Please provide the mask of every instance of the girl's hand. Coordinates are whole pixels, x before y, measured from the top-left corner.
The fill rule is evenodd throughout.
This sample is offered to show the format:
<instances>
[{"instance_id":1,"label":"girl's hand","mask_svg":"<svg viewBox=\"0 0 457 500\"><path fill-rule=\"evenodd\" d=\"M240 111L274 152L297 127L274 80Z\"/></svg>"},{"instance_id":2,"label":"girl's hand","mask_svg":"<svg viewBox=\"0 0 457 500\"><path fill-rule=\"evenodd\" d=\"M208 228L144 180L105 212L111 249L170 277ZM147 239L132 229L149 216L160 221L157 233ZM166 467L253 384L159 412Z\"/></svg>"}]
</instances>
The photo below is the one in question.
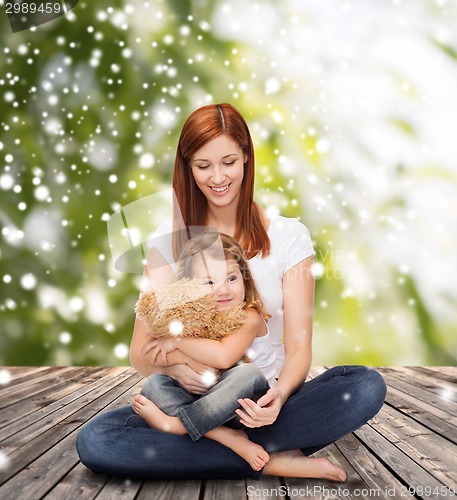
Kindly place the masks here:
<instances>
[{"instance_id":1,"label":"girl's hand","mask_svg":"<svg viewBox=\"0 0 457 500\"><path fill-rule=\"evenodd\" d=\"M186 356L185 364L191 368L193 370L200 375L204 375L209 373L207 372L209 372L213 373L218 376L220 375L220 370L210 367L188 356Z\"/></svg>"},{"instance_id":2,"label":"girl's hand","mask_svg":"<svg viewBox=\"0 0 457 500\"><path fill-rule=\"evenodd\" d=\"M277 388L274 387L269 389L267 393L259 399L256 403L249 398L239 399L238 402L244 410L238 409L236 411L240 418L241 423L247 427L253 428L260 427L272 424L276 420L285 401L285 399L282 394Z\"/></svg>"},{"instance_id":3,"label":"girl's hand","mask_svg":"<svg viewBox=\"0 0 457 500\"><path fill-rule=\"evenodd\" d=\"M162 338L150 337L142 346L140 350L141 354L145 355L149 354L149 357L151 364L155 364L160 353L162 363L167 366L167 353L173 351L177 348L175 344L175 340L172 338Z\"/></svg>"}]
</instances>

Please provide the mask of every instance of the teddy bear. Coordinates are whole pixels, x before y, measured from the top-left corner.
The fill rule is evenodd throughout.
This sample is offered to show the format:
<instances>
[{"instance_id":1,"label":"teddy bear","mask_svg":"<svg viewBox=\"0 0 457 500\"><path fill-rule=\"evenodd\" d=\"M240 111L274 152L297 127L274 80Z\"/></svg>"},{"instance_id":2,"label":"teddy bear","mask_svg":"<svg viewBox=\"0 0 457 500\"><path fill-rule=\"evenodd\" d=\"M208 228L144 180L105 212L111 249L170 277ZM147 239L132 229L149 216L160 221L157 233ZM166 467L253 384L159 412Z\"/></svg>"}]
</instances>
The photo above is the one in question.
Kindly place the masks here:
<instances>
[{"instance_id":1,"label":"teddy bear","mask_svg":"<svg viewBox=\"0 0 457 500\"><path fill-rule=\"evenodd\" d=\"M220 340L234 332L245 324L247 317L242 305L223 311L218 310L216 301L209 297L207 288L196 278L183 278L158 290L142 292L139 297L134 309L139 319L144 322L147 332L155 337L172 337L176 336L202 338L216 340Z\"/></svg>"}]
</instances>

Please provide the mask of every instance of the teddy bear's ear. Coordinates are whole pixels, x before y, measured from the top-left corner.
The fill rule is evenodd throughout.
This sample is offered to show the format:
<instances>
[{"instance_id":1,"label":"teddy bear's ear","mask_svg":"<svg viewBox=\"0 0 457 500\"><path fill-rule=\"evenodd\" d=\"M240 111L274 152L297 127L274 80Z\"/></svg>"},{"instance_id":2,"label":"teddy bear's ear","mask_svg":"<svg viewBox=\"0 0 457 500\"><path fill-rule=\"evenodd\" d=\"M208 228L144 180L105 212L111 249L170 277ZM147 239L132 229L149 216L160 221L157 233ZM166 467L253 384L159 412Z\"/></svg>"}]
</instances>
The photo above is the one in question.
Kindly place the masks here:
<instances>
[{"instance_id":1,"label":"teddy bear's ear","mask_svg":"<svg viewBox=\"0 0 457 500\"><path fill-rule=\"evenodd\" d=\"M141 293L137 302L134 308L135 312L140 319L147 323L153 321L158 311L158 305L156 297L154 291L149 291Z\"/></svg>"}]
</instances>

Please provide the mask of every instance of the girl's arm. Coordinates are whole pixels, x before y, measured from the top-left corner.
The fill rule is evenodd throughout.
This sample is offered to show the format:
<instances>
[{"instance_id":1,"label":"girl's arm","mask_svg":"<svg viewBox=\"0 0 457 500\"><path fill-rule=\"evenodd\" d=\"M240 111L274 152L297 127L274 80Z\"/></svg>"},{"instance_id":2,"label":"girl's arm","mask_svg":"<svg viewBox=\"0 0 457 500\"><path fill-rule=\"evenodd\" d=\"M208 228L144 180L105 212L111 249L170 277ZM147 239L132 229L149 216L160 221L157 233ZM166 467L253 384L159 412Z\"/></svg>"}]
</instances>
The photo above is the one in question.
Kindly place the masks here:
<instances>
[{"instance_id":1,"label":"girl's arm","mask_svg":"<svg viewBox=\"0 0 457 500\"><path fill-rule=\"evenodd\" d=\"M271 424L275 421L283 405L288 398L305 380L311 367L312 351L312 337L314 294L314 278L311 272L311 266L314 261L314 257L309 257L293 267L284 274L283 281L283 303L285 360L276 386L270 390L261 398L256 403L249 399L238 400L244 409L235 411L242 418L241 422L248 427L258 427Z\"/></svg>"},{"instance_id":2,"label":"girl's arm","mask_svg":"<svg viewBox=\"0 0 457 500\"><path fill-rule=\"evenodd\" d=\"M155 360L161 352L163 360L168 359L166 354L171 355L174 349L178 349L192 358L202 363L207 364L220 369L226 369L231 367L242 358L255 338L259 329L263 327L264 323L260 315L257 311L247 310L247 319L246 324L232 334L225 337L220 341L208 339L194 338L184 338L178 337L171 339L157 339L151 346L151 359Z\"/></svg>"},{"instance_id":3,"label":"girl's arm","mask_svg":"<svg viewBox=\"0 0 457 500\"><path fill-rule=\"evenodd\" d=\"M148 333L143 322L139 319L135 318L134 326L130 348L130 361L133 368L139 373L145 377L155 373L164 374L170 376L176 380L186 389L190 392L196 394L202 394L206 392L212 384L208 384L206 380L203 380L201 374L205 371L212 370L215 374L214 383L217 383L219 376L218 372L212 368L212 364L206 367L182 353L177 352L172 354L166 366L153 363L149 354L142 351L142 346L151 341L151 337ZM154 283L167 283L172 275L171 267L162 266L151 272L145 266L143 277L144 283L150 286ZM151 251L148 258L155 258Z\"/></svg>"},{"instance_id":4,"label":"girl's arm","mask_svg":"<svg viewBox=\"0 0 457 500\"><path fill-rule=\"evenodd\" d=\"M183 353L177 350L170 354L170 358L166 366L158 364L155 366L151 360L151 356L147 352L143 354L141 349L142 345L152 341L152 337L148 335L141 320L136 319L134 331L130 351L130 358L132 365L139 373L145 377L155 373L168 375L178 381L185 389L194 394L201 395L205 393L210 387L219 381L220 373L213 368L211 364L207 366L192 359ZM211 370L214 374L210 383L208 377L202 377L203 374Z\"/></svg>"}]
</instances>

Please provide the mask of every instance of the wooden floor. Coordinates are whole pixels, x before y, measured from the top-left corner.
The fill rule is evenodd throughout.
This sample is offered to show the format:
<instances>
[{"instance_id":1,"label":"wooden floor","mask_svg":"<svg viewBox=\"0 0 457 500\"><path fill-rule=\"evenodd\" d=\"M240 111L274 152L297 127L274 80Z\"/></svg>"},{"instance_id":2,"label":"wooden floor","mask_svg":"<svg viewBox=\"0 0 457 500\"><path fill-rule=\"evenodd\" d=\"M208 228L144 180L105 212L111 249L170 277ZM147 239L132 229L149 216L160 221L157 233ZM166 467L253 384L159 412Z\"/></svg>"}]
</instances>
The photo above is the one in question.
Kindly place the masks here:
<instances>
[{"instance_id":1,"label":"wooden floor","mask_svg":"<svg viewBox=\"0 0 457 500\"><path fill-rule=\"evenodd\" d=\"M78 498L117 499L164 499L206 500L283 498L338 499L399 498L457 498L457 367L409 367L380 369L388 385L386 404L374 419L353 434L344 438L319 453L341 464L349 474L343 485L319 480L272 477L259 480L158 482L127 481L92 473L79 462L75 447L76 436L80 427L99 412L128 404L141 387L142 378L129 367L7 367L0 370L0 499L74 499ZM312 377L324 369L313 369Z\"/></svg>"}]
</instances>

